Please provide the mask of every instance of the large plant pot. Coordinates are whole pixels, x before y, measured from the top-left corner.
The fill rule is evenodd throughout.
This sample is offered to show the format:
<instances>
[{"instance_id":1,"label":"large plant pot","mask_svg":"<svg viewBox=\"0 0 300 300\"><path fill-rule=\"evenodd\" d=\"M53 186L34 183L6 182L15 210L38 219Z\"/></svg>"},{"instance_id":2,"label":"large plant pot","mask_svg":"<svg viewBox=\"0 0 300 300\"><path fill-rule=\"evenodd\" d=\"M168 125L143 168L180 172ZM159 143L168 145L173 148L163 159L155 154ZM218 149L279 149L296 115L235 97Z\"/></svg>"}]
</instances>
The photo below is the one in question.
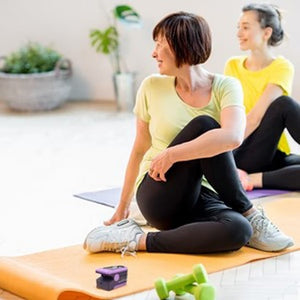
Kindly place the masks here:
<instances>
[{"instance_id":1,"label":"large plant pot","mask_svg":"<svg viewBox=\"0 0 300 300\"><path fill-rule=\"evenodd\" d=\"M60 106L67 100L71 88L70 79L72 71L71 68L71 62L65 59L58 62L54 71L42 73L28 74L9 74L0 72L0 100L4 101L12 109L20 111L36 111L51 110ZM64 70L60 69L62 64L64 64Z\"/></svg>"},{"instance_id":2,"label":"large plant pot","mask_svg":"<svg viewBox=\"0 0 300 300\"><path fill-rule=\"evenodd\" d=\"M114 74L113 76L114 90L117 103L117 106L118 110L123 111L132 111L135 101L135 74L133 73L127 72L129 73L122 73Z\"/></svg>"}]
</instances>

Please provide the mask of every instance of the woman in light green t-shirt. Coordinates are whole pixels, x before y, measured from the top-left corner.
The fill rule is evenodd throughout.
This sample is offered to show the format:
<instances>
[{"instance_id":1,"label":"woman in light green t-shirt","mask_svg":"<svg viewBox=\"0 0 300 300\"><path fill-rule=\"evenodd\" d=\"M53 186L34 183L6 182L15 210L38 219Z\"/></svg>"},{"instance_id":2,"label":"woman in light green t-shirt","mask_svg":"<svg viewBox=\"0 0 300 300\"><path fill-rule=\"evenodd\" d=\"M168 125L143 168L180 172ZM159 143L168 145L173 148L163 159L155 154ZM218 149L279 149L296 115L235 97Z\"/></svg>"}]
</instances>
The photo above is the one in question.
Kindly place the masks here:
<instances>
[{"instance_id":1,"label":"woman in light green t-shirt","mask_svg":"<svg viewBox=\"0 0 300 300\"><path fill-rule=\"evenodd\" d=\"M88 234L83 247L90 252L114 251L118 252L135 251L186 253L206 253L236 250L246 245L267 251L279 251L294 244L292 239L282 233L249 201L239 181L231 151L242 143L245 121L245 117L240 84L236 79L206 71L202 65L210 56L211 48L211 37L208 25L202 17L190 13L180 12L167 16L157 24L153 31L155 46L152 56L157 62L160 74L151 76L145 79L138 92L136 105L134 111L137 117L136 137L129 160L119 204L111 219L105 222L106 226L97 227ZM141 211L146 220L160 231L145 233L133 219L126 219L129 215L129 205L134 193Z\"/></svg>"},{"instance_id":2,"label":"woman in light green t-shirt","mask_svg":"<svg viewBox=\"0 0 300 300\"><path fill-rule=\"evenodd\" d=\"M266 4L250 4L243 7L241 16L238 23L238 37L241 50L250 51L248 55L233 57L227 61L225 68L225 74L239 79L242 85L244 94L244 103L247 115L247 123L244 143L234 151L234 156L244 188L250 191L253 187L262 188L300 190L300 155L291 154L286 138L283 134L284 129L287 129L296 142L300 143L300 105L290 97L294 72L294 67L287 59L281 56L275 57L272 52L272 46L277 46L282 41L284 34L281 24L281 14L276 7Z\"/></svg>"}]
</instances>

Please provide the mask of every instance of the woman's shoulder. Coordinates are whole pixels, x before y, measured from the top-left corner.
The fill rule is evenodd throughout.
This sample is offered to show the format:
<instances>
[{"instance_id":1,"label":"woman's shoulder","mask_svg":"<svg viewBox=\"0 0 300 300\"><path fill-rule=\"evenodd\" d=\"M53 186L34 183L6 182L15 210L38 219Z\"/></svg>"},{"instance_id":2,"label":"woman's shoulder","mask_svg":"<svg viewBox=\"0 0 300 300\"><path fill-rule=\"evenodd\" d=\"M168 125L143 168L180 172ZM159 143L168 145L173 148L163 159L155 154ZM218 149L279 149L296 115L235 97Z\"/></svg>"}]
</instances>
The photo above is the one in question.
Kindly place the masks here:
<instances>
[{"instance_id":1,"label":"woman's shoulder","mask_svg":"<svg viewBox=\"0 0 300 300\"><path fill-rule=\"evenodd\" d=\"M283 56L279 56L277 57L276 57L272 63L273 68L283 68L294 69L294 66L292 62Z\"/></svg>"},{"instance_id":2,"label":"woman's shoulder","mask_svg":"<svg viewBox=\"0 0 300 300\"><path fill-rule=\"evenodd\" d=\"M226 88L231 87L229 88L236 86L240 86L240 82L237 78L230 76L222 74L218 74L218 73L214 75L214 85L219 88L222 87Z\"/></svg>"},{"instance_id":3,"label":"woman's shoulder","mask_svg":"<svg viewBox=\"0 0 300 300\"><path fill-rule=\"evenodd\" d=\"M227 59L226 64L227 65L236 65L243 64L244 60L248 57L245 55L242 55L238 56L233 56Z\"/></svg>"},{"instance_id":4,"label":"woman's shoulder","mask_svg":"<svg viewBox=\"0 0 300 300\"><path fill-rule=\"evenodd\" d=\"M213 92L214 98L217 102L222 103L224 103L220 106L225 107L224 104L225 103L229 105L242 105L243 96L242 87L240 81L236 78L229 76L221 74L215 74L213 86Z\"/></svg>"},{"instance_id":5,"label":"woman's shoulder","mask_svg":"<svg viewBox=\"0 0 300 300\"><path fill-rule=\"evenodd\" d=\"M152 74L148 76L142 81L142 85L147 86L160 85L160 84L173 83L174 81L174 77L158 74Z\"/></svg>"}]
</instances>

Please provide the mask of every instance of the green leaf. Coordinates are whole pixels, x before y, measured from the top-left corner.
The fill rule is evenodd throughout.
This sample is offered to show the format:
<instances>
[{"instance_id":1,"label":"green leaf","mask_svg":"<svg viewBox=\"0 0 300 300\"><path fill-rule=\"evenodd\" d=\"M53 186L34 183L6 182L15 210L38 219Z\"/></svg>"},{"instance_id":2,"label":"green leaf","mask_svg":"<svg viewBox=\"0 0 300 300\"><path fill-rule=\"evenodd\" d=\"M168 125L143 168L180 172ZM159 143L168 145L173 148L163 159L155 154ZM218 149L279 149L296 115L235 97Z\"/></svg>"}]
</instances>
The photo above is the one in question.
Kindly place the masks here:
<instances>
[{"instance_id":1,"label":"green leaf","mask_svg":"<svg viewBox=\"0 0 300 300\"><path fill-rule=\"evenodd\" d=\"M115 7L114 12L115 17L121 21L125 22L126 23L140 23L140 17L138 13L131 7L127 5L119 5Z\"/></svg>"},{"instance_id":2,"label":"green leaf","mask_svg":"<svg viewBox=\"0 0 300 300\"><path fill-rule=\"evenodd\" d=\"M97 53L98 52L102 52L104 54L110 54L115 51L118 47L119 45L118 38L118 34L117 30L115 26L110 26L103 31L99 30L92 30L90 33L91 45L96 48Z\"/></svg>"}]
</instances>

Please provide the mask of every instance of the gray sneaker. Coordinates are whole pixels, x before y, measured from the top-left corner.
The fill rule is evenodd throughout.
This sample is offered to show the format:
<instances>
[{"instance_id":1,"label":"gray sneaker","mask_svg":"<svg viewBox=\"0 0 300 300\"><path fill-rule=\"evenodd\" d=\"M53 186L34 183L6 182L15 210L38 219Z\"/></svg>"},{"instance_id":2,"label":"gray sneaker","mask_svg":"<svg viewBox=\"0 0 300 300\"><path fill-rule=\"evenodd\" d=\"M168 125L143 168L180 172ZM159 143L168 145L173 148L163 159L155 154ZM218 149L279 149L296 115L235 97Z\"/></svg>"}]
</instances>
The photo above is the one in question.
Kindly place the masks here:
<instances>
[{"instance_id":1,"label":"gray sneaker","mask_svg":"<svg viewBox=\"0 0 300 300\"><path fill-rule=\"evenodd\" d=\"M103 226L97 227L90 232L87 236L82 247L86 250L92 253L103 252L121 252L123 256L127 252L131 253L135 253L137 249L138 242L140 238L144 233L137 223L131 219L125 219L109 226Z\"/></svg>"},{"instance_id":2,"label":"gray sneaker","mask_svg":"<svg viewBox=\"0 0 300 300\"><path fill-rule=\"evenodd\" d=\"M270 252L275 251L279 251L294 245L293 239L287 236L278 229L278 227L273 224L267 217L264 213L263 209L259 207L259 210L252 214L246 217L251 225L253 229L253 234L249 241L248 240L247 246L261 250Z\"/></svg>"}]
</instances>

